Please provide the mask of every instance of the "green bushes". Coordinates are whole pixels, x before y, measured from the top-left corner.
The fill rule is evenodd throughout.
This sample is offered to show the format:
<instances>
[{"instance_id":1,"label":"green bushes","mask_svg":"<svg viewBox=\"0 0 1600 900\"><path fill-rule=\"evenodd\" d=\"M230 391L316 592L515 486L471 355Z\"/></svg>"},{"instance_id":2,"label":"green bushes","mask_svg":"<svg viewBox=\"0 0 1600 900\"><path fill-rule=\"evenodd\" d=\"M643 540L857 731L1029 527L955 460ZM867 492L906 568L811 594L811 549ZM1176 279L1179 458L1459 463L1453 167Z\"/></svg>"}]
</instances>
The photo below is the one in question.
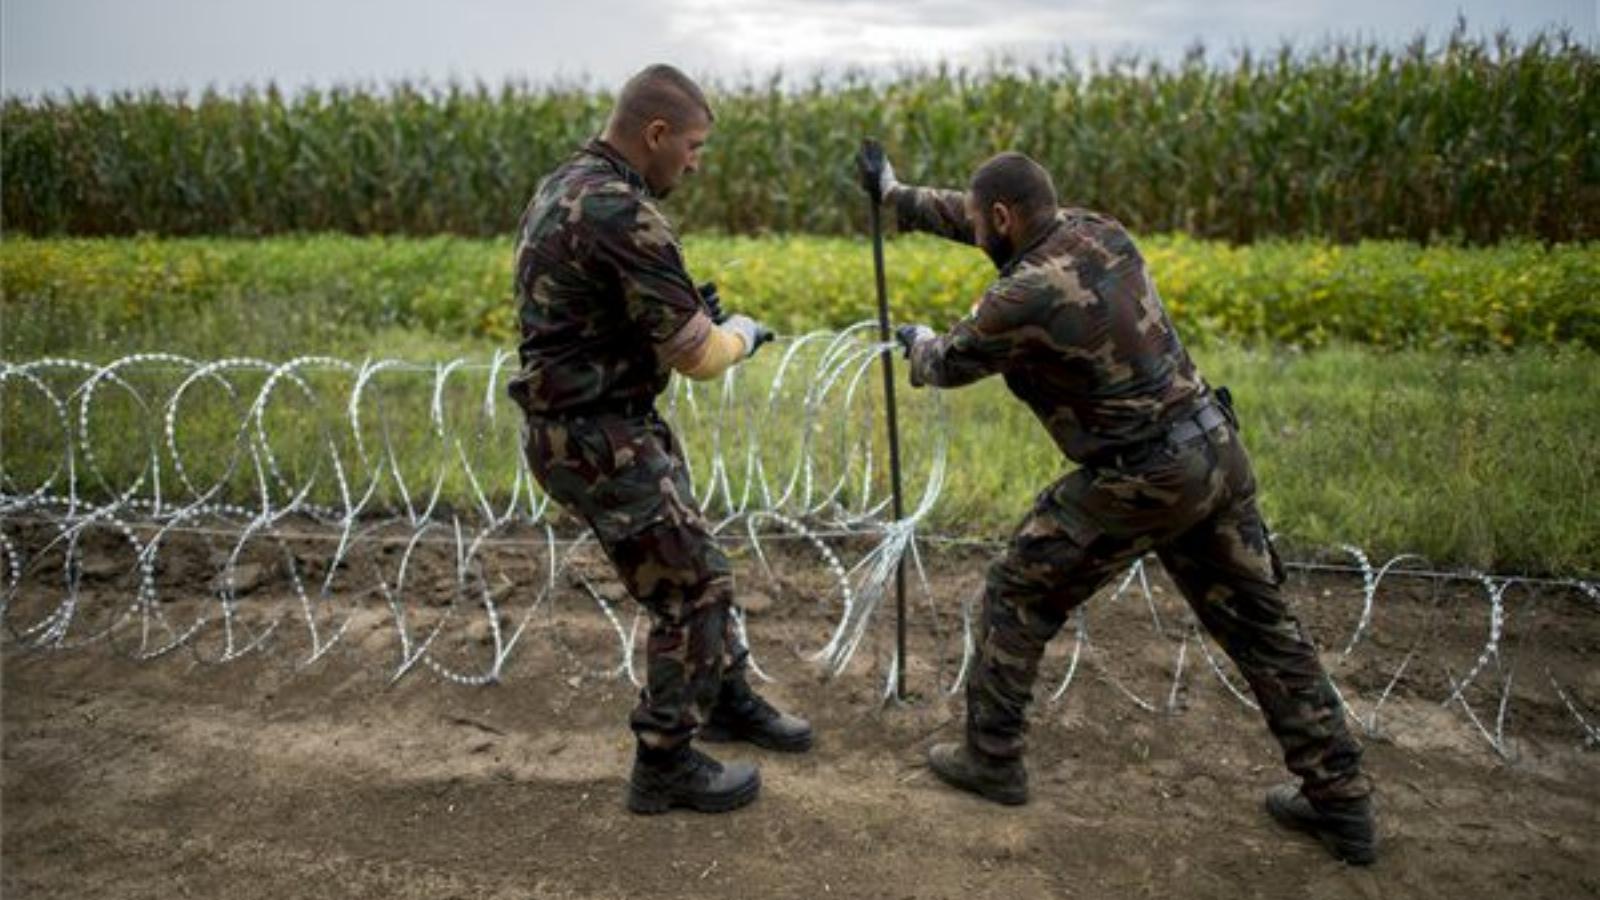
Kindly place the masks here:
<instances>
[{"instance_id":1,"label":"green bushes","mask_svg":"<svg viewBox=\"0 0 1600 900\"><path fill-rule=\"evenodd\" d=\"M91 352L106 342L216 353L229 346L280 356L325 334L408 328L439 338L513 346L516 320L510 285L510 240L360 238L332 235L248 241L221 239L9 239L0 243L0 286L6 323L0 349L10 359L65 351ZM1141 242L1159 287L1186 339L1199 346L1216 339L1313 347L1335 342L1382 346L1477 349L1570 344L1600 349L1600 248L1593 244L1547 246L1515 241L1487 248L1379 242L1352 245L1275 241L1242 247L1159 235ZM870 252L864 239L808 237L758 239L691 235L685 245L692 273L717 280L728 303L788 333L845 325L875 315ZM885 248L894 318L945 326L964 314L994 274L980 252L925 237L900 237Z\"/></svg>"},{"instance_id":2,"label":"green bushes","mask_svg":"<svg viewBox=\"0 0 1600 900\"><path fill-rule=\"evenodd\" d=\"M719 122L697 185L673 197L674 211L691 231L858 234L865 214L848 162L862 135L885 139L903 177L928 183L961 184L978 161L1001 149L1022 149L1047 164L1068 201L1112 212L1140 232L1183 232L1236 242L1307 235L1336 239L1456 237L1475 244L1518 236L1558 242L1600 238L1600 151L1592 124L1600 120L1600 70L1594 49L1559 33L1522 42L1470 39L1462 29L1441 43L1394 49L1368 43L1332 43L1318 49L1212 60L1197 52L1175 66L1124 59L1085 67L1066 57L1047 65L970 71L936 67L876 80L850 74L793 85L781 79L712 87ZM610 96L578 88L400 86L382 92L340 88L286 97L274 88L192 97L147 93L5 101L0 144L5 226L15 233L92 235L258 235L305 231L491 236L510 231L537 178L602 126Z\"/></svg>"}]
</instances>

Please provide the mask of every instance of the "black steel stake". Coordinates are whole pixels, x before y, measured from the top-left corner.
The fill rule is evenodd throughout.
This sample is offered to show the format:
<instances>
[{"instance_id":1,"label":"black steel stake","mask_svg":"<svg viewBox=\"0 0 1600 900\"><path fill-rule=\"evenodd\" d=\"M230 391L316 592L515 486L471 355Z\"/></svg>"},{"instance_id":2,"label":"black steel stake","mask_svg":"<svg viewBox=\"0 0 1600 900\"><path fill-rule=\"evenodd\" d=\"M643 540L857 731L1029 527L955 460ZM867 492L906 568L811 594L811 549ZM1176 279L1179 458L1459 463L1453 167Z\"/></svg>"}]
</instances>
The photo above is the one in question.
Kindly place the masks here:
<instances>
[{"instance_id":1,"label":"black steel stake","mask_svg":"<svg viewBox=\"0 0 1600 900\"><path fill-rule=\"evenodd\" d=\"M896 523L904 519L899 452L899 445L892 349L888 345L891 340L884 264L882 227L878 198L869 196L869 213L873 244L880 338L886 345L881 354L886 399L892 485L893 514ZM896 697L903 702L906 698L905 670L907 653L906 642L905 565L905 557L902 553L896 568Z\"/></svg>"}]
</instances>

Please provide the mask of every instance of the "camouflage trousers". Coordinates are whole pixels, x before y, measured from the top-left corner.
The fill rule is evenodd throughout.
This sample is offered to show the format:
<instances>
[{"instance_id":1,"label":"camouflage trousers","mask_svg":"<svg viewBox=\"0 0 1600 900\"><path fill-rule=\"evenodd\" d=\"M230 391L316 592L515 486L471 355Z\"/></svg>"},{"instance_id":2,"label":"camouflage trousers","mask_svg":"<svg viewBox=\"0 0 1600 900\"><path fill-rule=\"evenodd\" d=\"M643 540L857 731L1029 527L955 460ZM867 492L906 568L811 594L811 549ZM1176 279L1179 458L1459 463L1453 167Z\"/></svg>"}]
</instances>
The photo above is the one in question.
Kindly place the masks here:
<instances>
[{"instance_id":1,"label":"camouflage trousers","mask_svg":"<svg viewBox=\"0 0 1600 900\"><path fill-rule=\"evenodd\" d=\"M652 621L647 643L647 681L629 721L641 744L652 749L673 748L690 740L709 714L724 680L742 677L747 655L731 615L732 587L730 566L693 499L683 459L668 425L652 412L639 416L603 415L561 419L528 418L525 431L525 451L531 470L549 496L589 525L629 594L646 609Z\"/></svg>"},{"instance_id":2,"label":"camouflage trousers","mask_svg":"<svg viewBox=\"0 0 1600 900\"><path fill-rule=\"evenodd\" d=\"M1246 452L1232 426L1224 424L1182 446L1161 446L1136 462L1105 468L1083 467L1067 475L1042 492L987 575L978 646L979 659L967 691L968 740L977 749L998 758L1019 758L1024 750L1025 715L1046 643L1059 632L1070 613L1140 555L1154 550L1200 620L1244 674L1291 771L1301 778L1306 795L1321 799L1364 796L1371 788L1360 768L1361 748L1346 727L1344 712L1319 659L1281 597L1282 568L1255 503L1255 484Z\"/></svg>"}]
</instances>

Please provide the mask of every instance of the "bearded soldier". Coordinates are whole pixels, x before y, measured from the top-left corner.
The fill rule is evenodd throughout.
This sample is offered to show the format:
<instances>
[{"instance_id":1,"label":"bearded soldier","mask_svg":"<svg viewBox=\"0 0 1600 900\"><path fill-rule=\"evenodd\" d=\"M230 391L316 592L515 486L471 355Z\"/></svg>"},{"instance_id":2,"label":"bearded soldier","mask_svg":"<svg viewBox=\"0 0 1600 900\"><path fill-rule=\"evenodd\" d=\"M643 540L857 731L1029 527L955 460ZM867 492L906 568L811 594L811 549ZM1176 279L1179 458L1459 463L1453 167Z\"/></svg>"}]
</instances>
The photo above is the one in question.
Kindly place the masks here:
<instances>
[{"instance_id":1,"label":"bearded soldier","mask_svg":"<svg viewBox=\"0 0 1600 900\"><path fill-rule=\"evenodd\" d=\"M896 333L909 358L911 384L953 389L996 374L1037 416L1064 456L1079 466L1041 492L986 577L974 673L967 687L965 741L931 747L928 765L943 781L1003 804L1021 804L1029 797L1023 753L1026 715L1042 652L1073 610L1137 557L1155 551L1203 625L1241 669L1298 783L1269 790L1265 806L1281 823L1318 835L1336 856L1353 864L1372 863L1376 846L1369 781L1360 768L1361 749L1346 727L1344 710L1315 652L1281 598L1282 569L1256 502L1256 484L1227 393L1209 388L1179 340L1134 241L1116 220L1085 209L1059 209L1054 185L1046 170L1021 153L1001 153L978 168L965 192L901 185L879 146L868 141L857 159L863 185L876 200L892 205L901 229L925 231L984 249L999 275L967 315L943 336L922 325L903 325Z\"/></svg>"}]
</instances>

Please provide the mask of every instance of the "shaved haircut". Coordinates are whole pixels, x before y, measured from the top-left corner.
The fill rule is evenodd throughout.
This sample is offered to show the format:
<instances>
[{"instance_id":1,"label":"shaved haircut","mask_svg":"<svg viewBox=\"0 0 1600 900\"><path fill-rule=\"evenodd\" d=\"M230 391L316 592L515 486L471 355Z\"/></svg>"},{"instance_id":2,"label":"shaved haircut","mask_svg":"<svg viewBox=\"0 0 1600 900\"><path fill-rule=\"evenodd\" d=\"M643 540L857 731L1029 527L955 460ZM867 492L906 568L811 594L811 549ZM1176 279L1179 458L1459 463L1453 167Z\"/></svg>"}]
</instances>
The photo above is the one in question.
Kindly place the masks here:
<instances>
[{"instance_id":1,"label":"shaved haircut","mask_svg":"<svg viewBox=\"0 0 1600 900\"><path fill-rule=\"evenodd\" d=\"M1026 155L1015 152L1003 152L989 159L978 168L971 179L970 190L980 208L987 209L997 202L1003 203L1015 209L1026 222L1055 212L1058 203L1055 187L1049 173L1041 166Z\"/></svg>"},{"instance_id":2,"label":"shaved haircut","mask_svg":"<svg viewBox=\"0 0 1600 900\"><path fill-rule=\"evenodd\" d=\"M693 126L702 120L708 124L716 119L701 88L681 71L671 65L657 64L649 66L632 77L624 86L617 99L608 128L623 133L637 133L655 119L663 119L675 130Z\"/></svg>"}]
</instances>

